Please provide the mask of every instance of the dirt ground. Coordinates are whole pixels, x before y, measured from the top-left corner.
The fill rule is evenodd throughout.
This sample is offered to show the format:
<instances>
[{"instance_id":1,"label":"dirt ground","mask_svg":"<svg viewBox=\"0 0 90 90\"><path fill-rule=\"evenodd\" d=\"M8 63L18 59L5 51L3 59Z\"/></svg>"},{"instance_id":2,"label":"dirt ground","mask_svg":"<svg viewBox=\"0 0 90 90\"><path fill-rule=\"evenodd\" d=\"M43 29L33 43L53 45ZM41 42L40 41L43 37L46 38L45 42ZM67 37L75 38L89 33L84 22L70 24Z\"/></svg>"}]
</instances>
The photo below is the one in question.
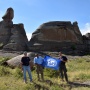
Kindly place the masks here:
<instances>
[{"instance_id":1,"label":"dirt ground","mask_svg":"<svg viewBox=\"0 0 90 90\"><path fill-rule=\"evenodd\" d=\"M14 57L19 55L23 53L24 52L19 51L21 52L13 51L4 51L0 50L0 57Z\"/></svg>"}]
</instances>

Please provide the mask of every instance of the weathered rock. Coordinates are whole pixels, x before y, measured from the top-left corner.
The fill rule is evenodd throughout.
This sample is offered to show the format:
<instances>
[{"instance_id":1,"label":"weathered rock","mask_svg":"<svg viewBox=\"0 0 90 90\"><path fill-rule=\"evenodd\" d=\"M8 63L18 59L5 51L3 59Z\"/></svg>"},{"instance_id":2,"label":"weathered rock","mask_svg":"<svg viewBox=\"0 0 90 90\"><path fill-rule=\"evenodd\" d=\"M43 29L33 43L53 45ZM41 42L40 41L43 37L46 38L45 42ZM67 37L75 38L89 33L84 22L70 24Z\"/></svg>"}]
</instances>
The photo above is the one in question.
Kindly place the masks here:
<instances>
[{"instance_id":1,"label":"weathered rock","mask_svg":"<svg viewBox=\"0 0 90 90\"><path fill-rule=\"evenodd\" d=\"M11 22L3 21L1 22L0 23L0 47L2 47L7 44L11 35L11 30L10 32L11 28L8 26L12 26L14 24Z\"/></svg>"},{"instance_id":2,"label":"weathered rock","mask_svg":"<svg viewBox=\"0 0 90 90\"><path fill-rule=\"evenodd\" d=\"M83 40L85 44L90 44L90 33L85 33L87 34L83 35Z\"/></svg>"},{"instance_id":3,"label":"weathered rock","mask_svg":"<svg viewBox=\"0 0 90 90\"><path fill-rule=\"evenodd\" d=\"M41 50L52 50L52 49L54 50L58 48L64 48L62 47L66 48L66 47L68 48L67 44L68 46L69 44L69 48L70 48L72 44L79 44L83 43L82 36L82 35L79 29L77 22L74 22L72 25L70 21L52 21L54 22L49 22L42 24L38 29L37 28L35 32L33 32L30 42L29 41L30 49L32 49L30 48Z\"/></svg>"},{"instance_id":4,"label":"weathered rock","mask_svg":"<svg viewBox=\"0 0 90 90\"><path fill-rule=\"evenodd\" d=\"M11 7L9 8L8 8L5 14L2 18L3 20L7 21L11 21L13 19L14 15L14 11Z\"/></svg>"},{"instance_id":5,"label":"weathered rock","mask_svg":"<svg viewBox=\"0 0 90 90\"><path fill-rule=\"evenodd\" d=\"M22 55L19 55L5 62L10 66L13 67L19 67L21 63L21 58L23 57L23 53ZM27 56L30 57L31 61L31 68L33 65L33 59L35 55L34 53L30 52L29 53L28 51Z\"/></svg>"},{"instance_id":6,"label":"weathered rock","mask_svg":"<svg viewBox=\"0 0 90 90\"><path fill-rule=\"evenodd\" d=\"M85 34L86 38L90 40L90 33L87 33Z\"/></svg>"},{"instance_id":7,"label":"weathered rock","mask_svg":"<svg viewBox=\"0 0 90 90\"><path fill-rule=\"evenodd\" d=\"M28 42L28 41L24 27L24 25L22 23L18 24L13 24L12 20L14 16L14 10L12 8L8 8L5 15L1 18L3 18L3 21L0 22L0 49L8 50L21 51L29 49L28 48L27 44Z\"/></svg>"},{"instance_id":8,"label":"weathered rock","mask_svg":"<svg viewBox=\"0 0 90 90\"><path fill-rule=\"evenodd\" d=\"M37 38L38 42L39 40L42 41L50 41L65 42L73 42L78 43L82 42L82 36L78 27L77 22L74 22L72 25L71 22L67 22L66 20L66 22L62 21L58 21L56 22L50 22L42 24L32 35L32 38L31 39Z\"/></svg>"},{"instance_id":9,"label":"weathered rock","mask_svg":"<svg viewBox=\"0 0 90 90\"><path fill-rule=\"evenodd\" d=\"M28 48L27 44L28 42L28 41L24 28L23 24L14 24L12 29L11 27L11 36L8 42L8 44L6 44L3 48L3 49L8 50L18 50L16 51L21 50L27 50Z\"/></svg>"}]
</instances>

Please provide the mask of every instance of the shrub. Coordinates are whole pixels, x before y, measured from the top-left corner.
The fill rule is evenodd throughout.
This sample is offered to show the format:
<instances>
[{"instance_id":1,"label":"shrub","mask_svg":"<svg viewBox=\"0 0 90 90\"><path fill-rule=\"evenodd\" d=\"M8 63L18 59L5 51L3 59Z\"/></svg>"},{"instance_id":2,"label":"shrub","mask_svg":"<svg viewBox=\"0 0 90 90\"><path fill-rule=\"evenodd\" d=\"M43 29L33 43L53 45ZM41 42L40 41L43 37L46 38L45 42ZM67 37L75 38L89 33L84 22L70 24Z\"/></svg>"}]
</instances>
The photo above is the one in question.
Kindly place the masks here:
<instances>
[{"instance_id":1,"label":"shrub","mask_svg":"<svg viewBox=\"0 0 90 90\"><path fill-rule=\"evenodd\" d=\"M2 66L0 66L0 76L10 75L11 74L9 70L9 68Z\"/></svg>"},{"instance_id":2,"label":"shrub","mask_svg":"<svg viewBox=\"0 0 90 90\"><path fill-rule=\"evenodd\" d=\"M20 78L24 77L23 76L23 72L22 74L21 68L20 70L17 66L17 68L15 68L15 74L14 72L15 77Z\"/></svg>"},{"instance_id":3,"label":"shrub","mask_svg":"<svg viewBox=\"0 0 90 90\"><path fill-rule=\"evenodd\" d=\"M9 57L0 57L0 65L4 65L2 64L11 58Z\"/></svg>"}]
</instances>

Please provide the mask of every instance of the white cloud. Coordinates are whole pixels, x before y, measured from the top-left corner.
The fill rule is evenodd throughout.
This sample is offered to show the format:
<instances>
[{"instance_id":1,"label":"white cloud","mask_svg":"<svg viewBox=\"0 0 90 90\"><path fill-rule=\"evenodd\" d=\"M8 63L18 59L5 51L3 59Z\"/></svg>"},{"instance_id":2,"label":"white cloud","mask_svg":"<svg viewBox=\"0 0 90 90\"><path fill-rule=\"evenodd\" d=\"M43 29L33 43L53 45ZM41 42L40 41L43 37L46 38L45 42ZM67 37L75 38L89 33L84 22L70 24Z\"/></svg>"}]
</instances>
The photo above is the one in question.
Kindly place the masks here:
<instances>
[{"instance_id":1,"label":"white cloud","mask_svg":"<svg viewBox=\"0 0 90 90\"><path fill-rule=\"evenodd\" d=\"M87 34L85 33L90 33L90 23L86 23L83 29L81 29L82 36L83 35Z\"/></svg>"},{"instance_id":2,"label":"white cloud","mask_svg":"<svg viewBox=\"0 0 90 90\"><path fill-rule=\"evenodd\" d=\"M26 33L28 40L30 40L32 35L32 33Z\"/></svg>"}]
</instances>

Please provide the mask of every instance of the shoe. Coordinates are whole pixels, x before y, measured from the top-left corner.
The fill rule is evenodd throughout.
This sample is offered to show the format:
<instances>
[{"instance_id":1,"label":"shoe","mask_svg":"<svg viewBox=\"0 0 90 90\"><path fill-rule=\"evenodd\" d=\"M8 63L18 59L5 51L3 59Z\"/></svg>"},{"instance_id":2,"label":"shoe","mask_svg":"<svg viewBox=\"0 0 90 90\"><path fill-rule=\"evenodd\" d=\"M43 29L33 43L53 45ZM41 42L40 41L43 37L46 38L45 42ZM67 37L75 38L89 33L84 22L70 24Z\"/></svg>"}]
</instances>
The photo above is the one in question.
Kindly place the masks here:
<instances>
[{"instance_id":1,"label":"shoe","mask_svg":"<svg viewBox=\"0 0 90 90\"><path fill-rule=\"evenodd\" d=\"M61 81L65 82L64 81L63 78Z\"/></svg>"},{"instance_id":2,"label":"shoe","mask_svg":"<svg viewBox=\"0 0 90 90\"><path fill-rule=\"evenodd\" d=\"M31 79L30 82L33 82Z\"/></svg>"},{"instance_id":3,"label":"shoe","mask_svg":"<svg viewBox=\"0 0 90 90\"><path fill-rule=\"evenodd\" d=\"M69 84L71 82L67 81L65 81Z\"/></svg>"},{"instance_id":4,"label":"shoe","mask_svg":"<svg viewBox=\"0 0 90 90\"><path fill-rule=\"evenodd\" d=\"M44 82L44 79L41 80Z\"/></svg>"},{"instance_id":5,"label":"shoe","mask_svg":"<svg viewBox=\"0 0 90 90\"><path fill-rule=\"evenodd\" d=\"M37 80L40 81L40 79Z\"/></svg>"},{"instance_id":6,"label":"shoe","mask_svg":"<svg viewBox=\"0 0 90 90\"><path fill-rule=\"evenodd\" d=\"M28 82L24 81L25 84Z\"/></svg>"}]
</instances>

